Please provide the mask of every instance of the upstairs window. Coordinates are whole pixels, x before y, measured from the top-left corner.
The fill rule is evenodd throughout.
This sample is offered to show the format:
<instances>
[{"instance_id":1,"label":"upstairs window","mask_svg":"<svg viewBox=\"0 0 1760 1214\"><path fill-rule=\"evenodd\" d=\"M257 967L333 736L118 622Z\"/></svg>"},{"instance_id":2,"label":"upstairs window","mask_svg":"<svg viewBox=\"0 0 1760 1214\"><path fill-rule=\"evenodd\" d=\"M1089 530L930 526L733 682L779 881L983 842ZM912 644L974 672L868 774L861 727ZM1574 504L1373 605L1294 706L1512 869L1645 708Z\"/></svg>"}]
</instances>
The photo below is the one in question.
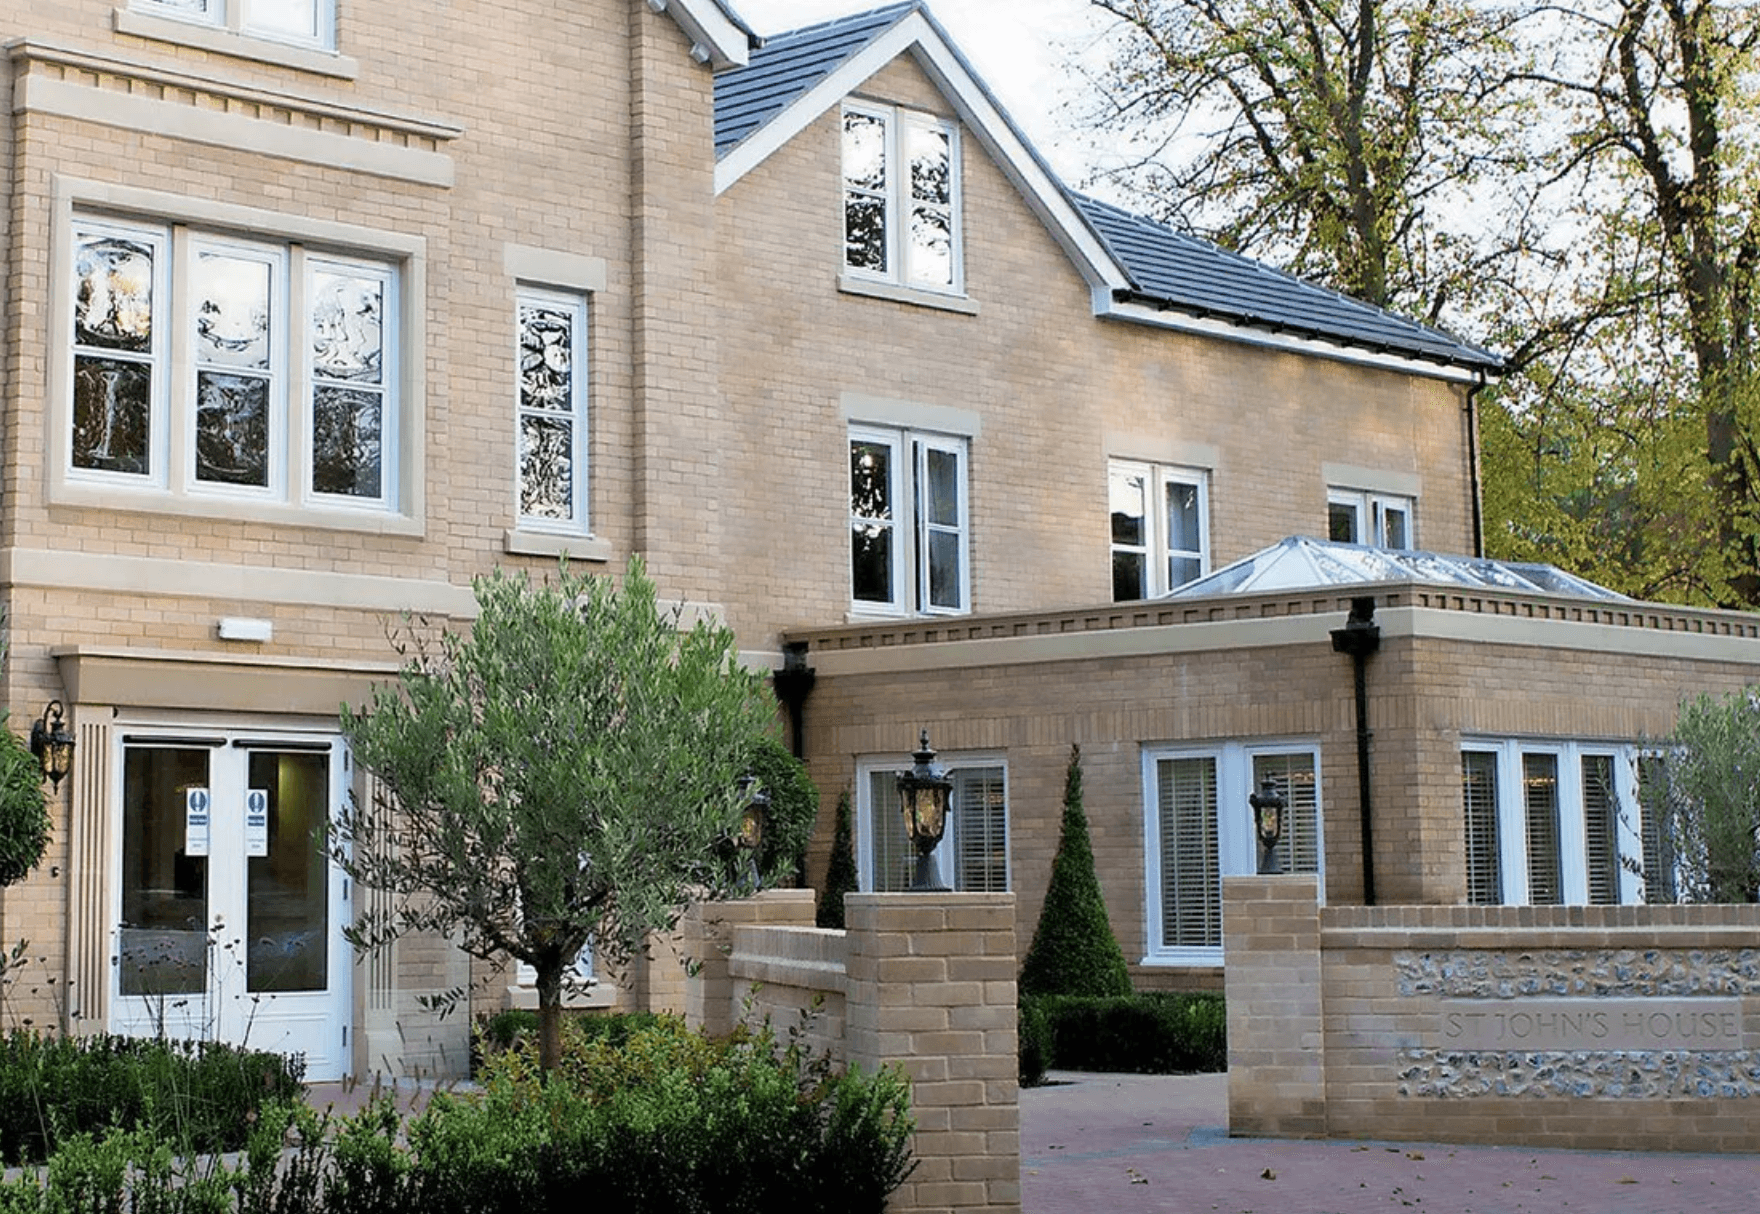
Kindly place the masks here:
<instances>
[{"instance_id":1,"label":"upstairs window","mask_svg":"<svg viewBox=\"0 0 1760 1214\"><path fill-rule=\"evenodd\" d=\"M583 533L587 532L587 394L585 368L587 333L586 300L580 295L525 288L517 297L517 391L516 470L519 525L526 528Z\"/></svg>"},{"instance_id":2,"label":"upstairs window","mask_svg":"<svg viewBox=\"0 0 1760 1214\"><path fill-rule=\"evenodd\" d=\"M394 264L333 256L298 243L266 243L171 226L126 224L75 218L68 480L184 496L219 496L338 509L397 509L398 415L395 326L398 273Z\"/></svg>"},{"instance_id":3,"label":"upstairs window","mask_svg":"<svg viewBox=\"0 0 1760 1214\"><path fill-rule=\"evenodd\" d=\"M298 45L329 49L334 47L334 0L131 0L130 7L132 11L205 25L248 36Z\"/></svg>"},{"instance_id":4,"label":"upstairs window","mask_svg":"<svg viewBox=\"0 0 1760 1214\"><path fill-rule=\"evenodd\" d=\"M945 293L957 293L963 289L960 242L958 131L954 124L929 115L890 107L849 105L843 111L844 270L858 277Z\"/></svg>"},{"instance_id":5,"label":"upstairs window","mask_svg":"<svg viewBox=\"0 0 1760 1214\"><path fill-rule=\"evenodd\" d=\"M1114 460L1109 469L1108 496L1109 500L1113 601L1139 600L1165 593L1206 574L1209 562L1206 475L1201 471Z\"/></svg>"},{"instance_id":6,"label":"upstairs window","mask_svg":"<svg viewBox=\"0 0 1760 1214\"><path fill-rule=\"evenodd\" d=\"M1328 492L1328 535L1330 540L1393 549L1409 549L1415 546L1414 500L1406 496L1332 487Z\"/></svg>"},{"instance_id":7,"label":"upstairs window","mask_svg":"<svg viewBox=\"0 0 1760 1214\"><path fill-rule=\"evenodd\" d=\"M850 428L850 513L852 606L858 612L959 614L970 609L967 464L967 442L962 438L877 427Z\"/></svg>"}]
</instances>

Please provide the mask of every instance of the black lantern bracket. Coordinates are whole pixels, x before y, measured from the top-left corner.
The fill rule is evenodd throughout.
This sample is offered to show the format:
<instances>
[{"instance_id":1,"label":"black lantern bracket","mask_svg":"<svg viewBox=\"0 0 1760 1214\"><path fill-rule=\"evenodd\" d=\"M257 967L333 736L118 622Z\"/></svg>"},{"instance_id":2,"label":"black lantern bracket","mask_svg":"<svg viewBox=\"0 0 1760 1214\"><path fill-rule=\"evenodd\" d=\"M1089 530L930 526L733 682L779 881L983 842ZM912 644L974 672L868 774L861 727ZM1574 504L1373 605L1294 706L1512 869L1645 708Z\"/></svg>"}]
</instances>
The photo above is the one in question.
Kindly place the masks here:
<instances>
[{"instance_id":1,"label":"black lantern bracket","mask_svg":"<svg viewBox=\"0 0 1760 1214\"><path fill-rule=\"evenodd\" d=\"M63 703L54 699L46 707L41 717L33 723L29 746L40 765L43 777L49 780L53 788L58 788L60 782L71 770L74 739L66 727Z\"/></svg>"}]
</instances>

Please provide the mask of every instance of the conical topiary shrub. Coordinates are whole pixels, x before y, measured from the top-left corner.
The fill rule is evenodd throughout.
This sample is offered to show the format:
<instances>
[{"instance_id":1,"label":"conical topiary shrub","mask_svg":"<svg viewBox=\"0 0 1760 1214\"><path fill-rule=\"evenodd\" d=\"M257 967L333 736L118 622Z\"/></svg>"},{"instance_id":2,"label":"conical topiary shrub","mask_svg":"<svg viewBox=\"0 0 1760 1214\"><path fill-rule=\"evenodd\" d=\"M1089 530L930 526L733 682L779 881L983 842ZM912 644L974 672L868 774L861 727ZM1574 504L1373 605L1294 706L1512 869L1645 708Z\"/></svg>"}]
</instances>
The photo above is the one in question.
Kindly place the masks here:
<instances>
[{"instance_id":1,"label":"conical topiary shrub","mask_svg":"<svg viewBox=\"0 0 1760 1214\"><path fill-rule=\"evenodd\" d=\"M853 845L850 794L847 788L840 794L836 810L833 843L826 876L825 887L816 912L817 927L845 929L844 894L858 891L859 886Z\"/></svg>"},{"instance_id":2,"label":"conical topiary shrub","mask_svg":"<svg viewBox=\"0 0 1760 1214\"><path fill-rule=\"evenodd\" d=\"M1123 954L1111 929L1096 872L1083 801L1079 745L1073 745L1067 775L1060 841L1039 921L1019 979L1019 992L1024 995L1129 996L1132 989Z\"/></svg>"}]
</instances>

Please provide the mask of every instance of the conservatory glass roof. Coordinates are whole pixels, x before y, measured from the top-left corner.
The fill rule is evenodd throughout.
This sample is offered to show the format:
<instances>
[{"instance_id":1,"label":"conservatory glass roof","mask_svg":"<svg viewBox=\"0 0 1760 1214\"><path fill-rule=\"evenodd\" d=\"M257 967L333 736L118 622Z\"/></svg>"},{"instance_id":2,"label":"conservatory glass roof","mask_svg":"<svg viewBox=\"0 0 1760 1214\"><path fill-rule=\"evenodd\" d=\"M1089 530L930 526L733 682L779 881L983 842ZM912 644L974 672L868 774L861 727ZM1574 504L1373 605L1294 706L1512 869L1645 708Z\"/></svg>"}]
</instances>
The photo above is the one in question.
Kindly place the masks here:
<instances>
[{"instance_id":1,"label":"conservatory glass roof","mask_svg":"<svg viewBox=\"0 0 1760 1214\"><path fill-rule=\"evenodd\" d=\"M1610 601L1626 601L1626 597L1547 564L1515 563L1413 550L1394 550L1294 536L1175 589L1163 597L1176 599L1401 581L1536 593Z\"/></svg>"}]
</instances>

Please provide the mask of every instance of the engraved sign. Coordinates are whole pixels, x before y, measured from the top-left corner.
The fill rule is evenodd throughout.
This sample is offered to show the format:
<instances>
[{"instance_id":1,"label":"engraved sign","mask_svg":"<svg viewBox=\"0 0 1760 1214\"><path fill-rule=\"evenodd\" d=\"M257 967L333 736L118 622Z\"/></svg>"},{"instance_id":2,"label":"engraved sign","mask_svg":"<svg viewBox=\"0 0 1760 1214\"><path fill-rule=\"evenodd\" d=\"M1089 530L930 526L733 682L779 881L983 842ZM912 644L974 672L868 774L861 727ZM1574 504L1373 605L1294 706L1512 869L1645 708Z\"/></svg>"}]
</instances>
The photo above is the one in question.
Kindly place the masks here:
<instances>
[{"instance_id":1,"label":"engraved sign","mask_svg":"<svg viewBox=\"0 0 1760 1214\"><path fill-rule=\"evenodd\" d=\"M1740 998L1549 998L1440 1000L1433 1043L1444 1049L1583 1051L1630 1050L1739 1050L1746 1046Z\"/></svg>"}]
</instances>

